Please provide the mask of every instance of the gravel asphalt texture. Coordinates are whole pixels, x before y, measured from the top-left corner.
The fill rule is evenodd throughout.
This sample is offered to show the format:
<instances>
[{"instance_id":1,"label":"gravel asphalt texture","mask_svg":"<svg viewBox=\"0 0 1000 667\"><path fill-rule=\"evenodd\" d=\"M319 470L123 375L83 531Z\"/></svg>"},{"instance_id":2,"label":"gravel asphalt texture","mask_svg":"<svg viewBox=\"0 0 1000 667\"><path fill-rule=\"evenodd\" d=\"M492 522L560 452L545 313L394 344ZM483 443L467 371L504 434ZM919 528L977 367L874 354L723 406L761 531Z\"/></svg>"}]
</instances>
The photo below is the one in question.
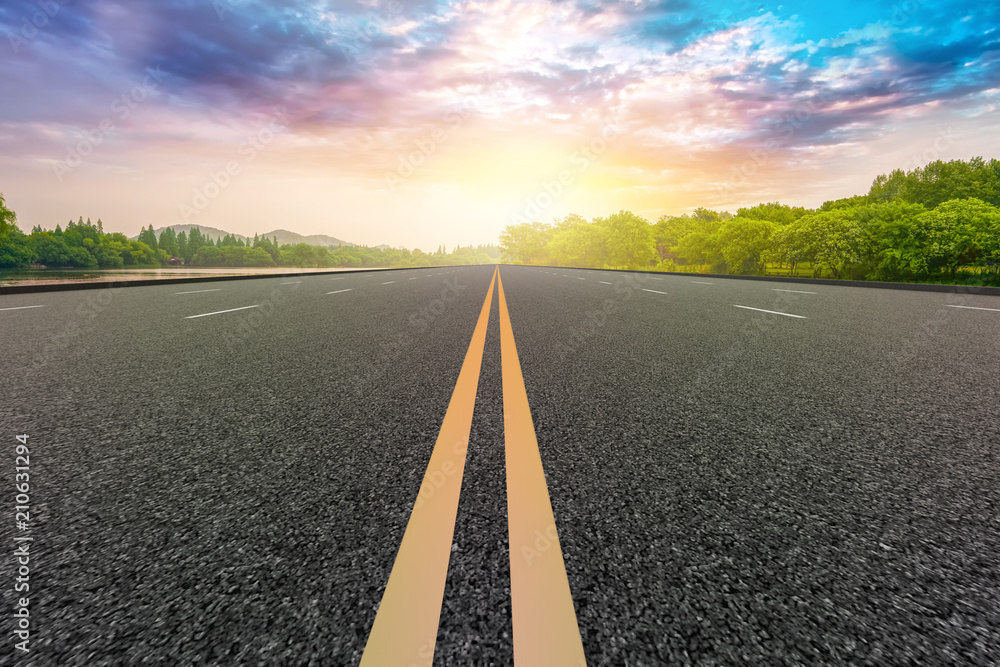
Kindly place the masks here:
<instances>
[{"instance_id":1,"label":"gravel asphalt texture","mask_svg":"<svg viewBox=\"0 0 1000 667\"><path fill-rule=\"evenodd\" d=\"M1000 308L999 297L522 267L500 268L586 654L590 665L735 664L998 665L1000 651L1000 312L955 307ZM357 665L489 284L492 267L454 268L0 296L0 309L45 304L40 309L1 311L0 441L9 440L8 483L13 484L14 435L27 432L31 451L31 654L17 657L9 634L0 665ZM498 314L494 297L434 665L510 665L512 657ZM12 545L13 501L0 508L0 540ZM4 549L0 578L14 580L13 549ZM252 305L263 307L196 319L185 317ZM798 314L803 320L743 309L734 305ZM14 590L3 582L2 604L13 610Z\"/></svg>"}]
</instances>

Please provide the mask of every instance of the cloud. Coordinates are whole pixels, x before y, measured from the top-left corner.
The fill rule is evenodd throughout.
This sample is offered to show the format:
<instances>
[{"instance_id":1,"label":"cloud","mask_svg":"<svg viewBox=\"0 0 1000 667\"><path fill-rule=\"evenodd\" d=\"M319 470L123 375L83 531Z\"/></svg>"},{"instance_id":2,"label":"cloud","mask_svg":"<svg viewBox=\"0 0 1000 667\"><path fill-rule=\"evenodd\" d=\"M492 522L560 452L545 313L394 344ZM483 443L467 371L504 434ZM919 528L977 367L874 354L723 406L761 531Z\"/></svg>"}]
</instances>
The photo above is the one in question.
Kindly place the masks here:
<instances>
[{"instance_id":1,"label":"cloud","mask_svg":"<svg viewBox=\"0 0 1000 667\"><path fill-rule=\"evenodd\" d=\"M624 130L604 159L619 181L633 177L646 191L698 189L679 180L685 174L699 184L725 178L712 171L770 145L768 169L775 172L842 152L853 154L916 121L943 124L955 118L987 118L995 107L1000 65L996 26L1000 16L990 2L913 3L914 12L901 3L821 4L785 0L785 8L759 12L756 4L684 0L364 0L76 0L61 7L19 51L0 57L0 88L13 91L0 108L0 150L9 164L62 158L66 143L110 115L113 103L141 81L147 67L162 67L164 81L102 147L93 162L140 169L144 160L168 163L180 152L211 165L278 108L287 110L290 128L279 144L306 179L310 169L376 181L436 130L448 129L450 139L412 182L430 190L460 182L477 172L495 188L519 181L524 162L557 164L610 123ZM0 3L0 35L16 34L37 4ZM461 110L459 127L447 120Z\"/></svg>"}]
</instances>

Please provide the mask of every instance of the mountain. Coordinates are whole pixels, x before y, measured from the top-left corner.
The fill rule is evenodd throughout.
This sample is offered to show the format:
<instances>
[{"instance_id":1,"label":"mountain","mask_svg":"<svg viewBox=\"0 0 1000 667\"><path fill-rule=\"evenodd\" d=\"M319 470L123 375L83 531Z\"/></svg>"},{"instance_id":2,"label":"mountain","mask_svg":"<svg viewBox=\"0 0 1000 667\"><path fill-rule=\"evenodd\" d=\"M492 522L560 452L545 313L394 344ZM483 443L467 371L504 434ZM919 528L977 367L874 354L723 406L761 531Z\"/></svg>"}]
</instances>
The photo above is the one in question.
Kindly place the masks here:
<instances>
[{"instance_id":1,"label":"mountain","mask_svg":"<svg viewBox=\"0 0 1000 667\"><path fill-rule=\"evenodd\" d=\"M271 238L277 237L279 245L305 243L310 245L325 246L350 246L355 245L333 237L325 235L316 235L304 236L290 231L279 229L260 235L264 237Z\"/></svg>"},{"instance_id":2,"label":"mountain","mask_svg":"<svg viewBox=\"0 0 1000 667\"><path fill-rule=\"evenodd\" d=\"M259 235L271 239L277 237L279 245L303 243L320 246L351 246L355 245L330 236L322 235L315 235L305 236L285 230L279 229ZM192 227L198 227L203 235L217 241L231 233L224 230L200 225L172 225L171 228L177 233L184 232L189 235ZM252 241L252 237L236 234L232 235L238 239L245 241ZM166 227L153 229L158 238Z\"/></svg>"},{"instance_id":3,"label":"mountain","mask_svg":"<svg viewBox=\"0 0 1000 667\"><path fill-rule=\"evenodd\" d=\"M200 225L172 225L171 228L177 233L184 232L189 235L192 228L198 226L203 236L209 237L216 241L231 233L226 231L211 227ZM157 239L166 227L154 229ZM234 234L235 237L244 241L248 238L238 234ZM133 240L139 237L134 235Z\"/></svg>"}]
</instances>

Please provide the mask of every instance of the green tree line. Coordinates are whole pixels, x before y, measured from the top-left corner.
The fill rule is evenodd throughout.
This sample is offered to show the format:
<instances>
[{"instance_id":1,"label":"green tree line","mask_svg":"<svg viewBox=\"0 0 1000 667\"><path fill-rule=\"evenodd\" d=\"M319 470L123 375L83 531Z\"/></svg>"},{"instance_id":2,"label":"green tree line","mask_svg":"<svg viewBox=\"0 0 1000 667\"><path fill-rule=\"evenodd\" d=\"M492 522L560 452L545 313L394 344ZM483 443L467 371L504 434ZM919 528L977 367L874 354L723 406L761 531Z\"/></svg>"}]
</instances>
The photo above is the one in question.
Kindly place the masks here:
<instances>
[{"instance_id":1,"label":"green tree line","mask_svg":"<svg viewBox=\"0 0 1000 667\"><path fill-rule=\"evenodd\" d=\"M851 279L948 282L967 281L1000 283L1000 161L975 158L968 161L937 161L908 172L900 170L876 177L867 194L827 202L817 209L793 207L776 202L741 208L734 214L700 208L689 214L662 217L654 224L628 211L588 221L575 214L551 224L525 223L507 226L499 239L505 260L523 264L547 264L576 267L707 272L740 275L782 274Z\"/></svg>"},{"instance_id":2,"label":"green tree line","mask_svg":"<svg viewBox=\"0 0 1000 667\"><path fill-rule=\"evenodd\" d=\"M496 263L500 256L500 249L495 245L459 246L449 252L442 246L431 254L419 250L374 248L359 246L322 247L303 243L278 245L277 239L258 236L245 240L230 234L216 240L204 235L196 226L187 233L166 228L158 236L151 225L141 231L137 239L131 239L120 233L105 233L100 219L95 223L81 219L48 232L37 226L27 235L17 227L15 213L7 208L0 194L0 268L26 268L36 264L54 268L114 269L167 266L174 257L186 265L201 267L286 267L309 268L364 267L413 267Z\"/></svg>"}]
</instances>

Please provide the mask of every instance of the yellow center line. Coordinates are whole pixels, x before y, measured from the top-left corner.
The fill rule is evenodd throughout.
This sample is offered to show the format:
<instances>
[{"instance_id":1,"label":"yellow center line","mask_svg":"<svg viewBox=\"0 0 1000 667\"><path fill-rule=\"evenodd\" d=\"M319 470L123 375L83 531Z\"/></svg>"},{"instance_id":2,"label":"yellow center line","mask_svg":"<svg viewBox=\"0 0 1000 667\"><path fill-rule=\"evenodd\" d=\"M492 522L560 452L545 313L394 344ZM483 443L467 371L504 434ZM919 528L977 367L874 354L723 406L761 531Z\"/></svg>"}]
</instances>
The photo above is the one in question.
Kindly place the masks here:
<instances>
[{"instance_id":1,"label":"yellow center line","mask_svg":"<svg viewBox=\"0 0 1000 667\"><path fill-rule=\"evenodd\" d=\"M361 667L430 667L433 659L462 482L494 288L498 274L498 268L494 274L407 526L360 663Z\"/></svg>"},{"instance_id":2,"label":"yellow center line","mask_svg":"<svg viewBox=\"0 0 1000 667\"><path fill-rule=\"evenodd\" d=\"M506 460L514 660L516 667L584 667L586 662L530 410L501 279L498 278L500 312L504 429Z\"/></svg>"}]
</instances>

